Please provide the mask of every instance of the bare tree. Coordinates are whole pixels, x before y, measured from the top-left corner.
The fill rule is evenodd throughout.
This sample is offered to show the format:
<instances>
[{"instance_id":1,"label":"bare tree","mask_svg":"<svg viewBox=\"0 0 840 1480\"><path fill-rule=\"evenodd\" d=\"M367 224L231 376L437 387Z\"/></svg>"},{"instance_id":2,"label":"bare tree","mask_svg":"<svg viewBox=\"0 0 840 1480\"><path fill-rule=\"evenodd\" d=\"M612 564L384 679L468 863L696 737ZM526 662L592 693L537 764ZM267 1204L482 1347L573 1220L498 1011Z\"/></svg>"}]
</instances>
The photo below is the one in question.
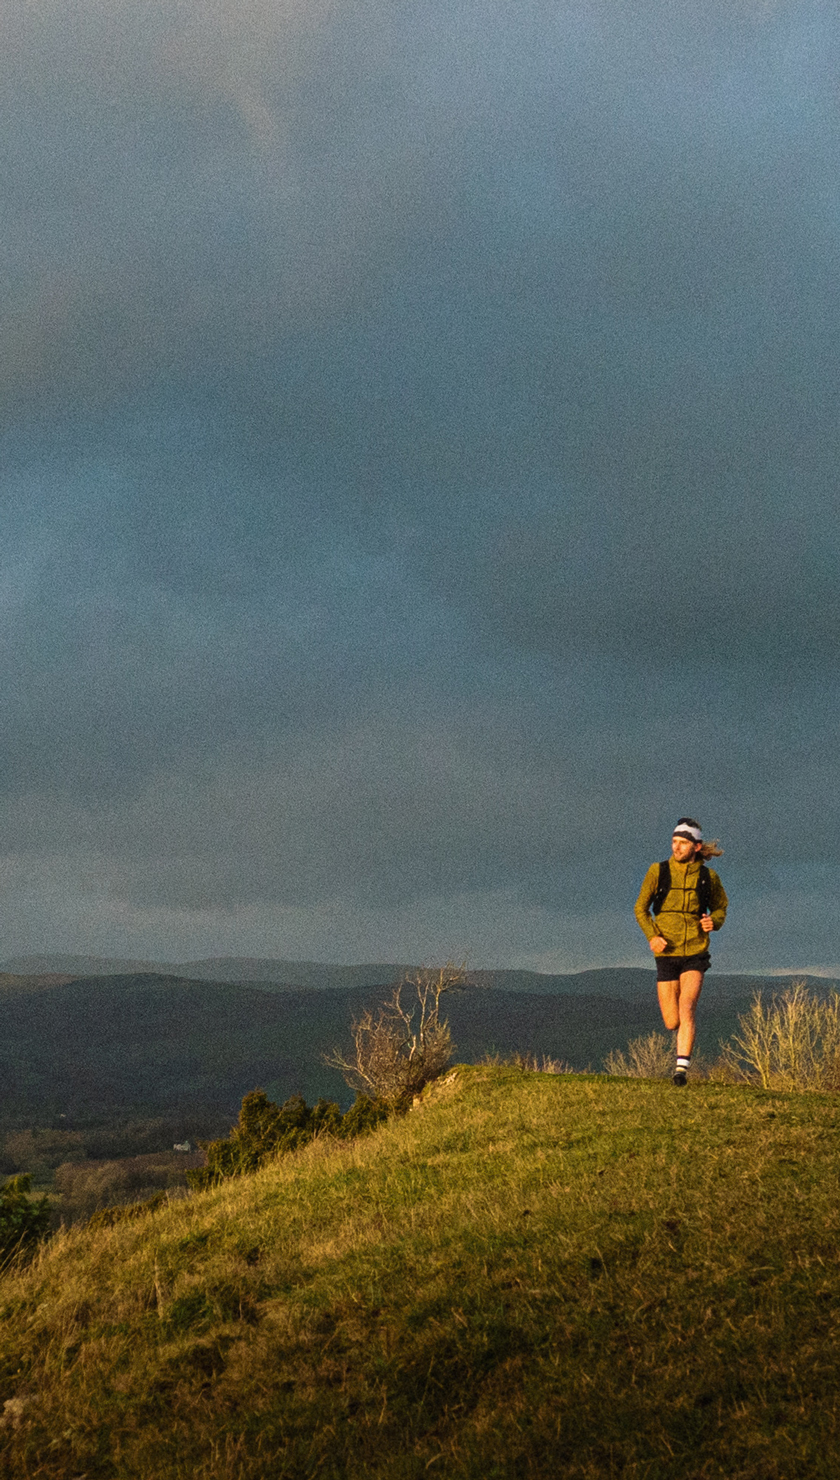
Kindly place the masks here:
<instances>
[{"instance_id":1,"label":"bare tree","mask_svg":"<svg viewBox=\"0 0 840 1480\"><path fill-rule=\"evenodd\" d=\"M448 963L442 968L423 968L407 973L393 991L391 998L376 1010L367 1009L351 1026L354 1047L350 1056L337 1049L326 1056L326 1062L341 1071L351 1088L392 1105L419 1093L426 1084L441 1074L451 1061L454 1046L447 1021L441 1018L442 998L449 992L467 987L466 967Z\"/></svg>"}]
</instances>

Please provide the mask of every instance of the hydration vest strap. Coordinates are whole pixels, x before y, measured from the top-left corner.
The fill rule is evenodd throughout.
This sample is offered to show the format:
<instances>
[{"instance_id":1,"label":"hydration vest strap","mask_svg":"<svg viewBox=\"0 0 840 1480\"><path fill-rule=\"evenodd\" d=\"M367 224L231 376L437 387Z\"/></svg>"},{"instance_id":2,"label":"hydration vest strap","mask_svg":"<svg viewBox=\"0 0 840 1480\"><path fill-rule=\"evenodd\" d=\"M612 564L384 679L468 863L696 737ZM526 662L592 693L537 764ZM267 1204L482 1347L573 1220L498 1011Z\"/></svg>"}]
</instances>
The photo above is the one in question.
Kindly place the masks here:
<instances>
[{"instance_id":1,"label":"hydration vest strap","mask_svg":"<svg viewBox=\"0 0 840 1480\"><path fill-rule=\"evenodd\" d=\"M660 913L666 897L671 887L670 860L663 860L659 865L659 873L656 891L651 902L651 912L655 916ZM705 863L701 863L696 891L701 915L708 914L711 908L711 898L712 888L710 872Z\"/></svg>"}]
</instances>

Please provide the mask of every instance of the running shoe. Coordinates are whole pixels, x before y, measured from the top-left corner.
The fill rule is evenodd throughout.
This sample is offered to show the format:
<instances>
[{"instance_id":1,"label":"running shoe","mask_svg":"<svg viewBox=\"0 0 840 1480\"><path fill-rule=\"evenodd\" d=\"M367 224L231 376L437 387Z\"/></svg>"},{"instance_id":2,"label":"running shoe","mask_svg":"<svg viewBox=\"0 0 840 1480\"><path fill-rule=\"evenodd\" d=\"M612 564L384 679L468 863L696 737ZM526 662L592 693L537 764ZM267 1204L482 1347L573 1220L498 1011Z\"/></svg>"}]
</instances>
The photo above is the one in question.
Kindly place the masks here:
<instances>
[{"instance_id":1,"label":"running shoe","mask_svg":"<svg viewBox=\"0 0 840 1480\"><path fill-rule=\"evenodd\" d=\"M686 1072L682 1069L677 1069L673 1075L673 1082L675 1086L682 1087L686 1086L687 1082L687 1077Z\"/></svg>"}]
</instances>

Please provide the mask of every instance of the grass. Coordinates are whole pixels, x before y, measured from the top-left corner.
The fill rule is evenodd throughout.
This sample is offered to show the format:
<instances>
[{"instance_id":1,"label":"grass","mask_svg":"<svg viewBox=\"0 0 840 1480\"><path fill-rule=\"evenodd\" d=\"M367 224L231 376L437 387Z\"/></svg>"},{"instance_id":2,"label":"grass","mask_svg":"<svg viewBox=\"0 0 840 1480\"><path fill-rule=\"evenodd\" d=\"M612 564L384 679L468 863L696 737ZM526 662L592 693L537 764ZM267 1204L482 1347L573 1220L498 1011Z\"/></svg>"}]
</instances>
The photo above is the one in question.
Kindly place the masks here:
<instances>
[{"instance_id":1,"label":"grass","mask_svg":"<svg viewBox=\"0 0 840 1480\"><path fill-rule=\"evenodd\" d=\"M28 1271L7 1273L0 1285L0 1401L7 1401L0 1456L14 1480L78 1477L148 1480L414 1480L428 1475L473 1480L514 1477L769 1480L835 1476L840 1466L840 1412L836 1354L840 1323L840 1103L834 1098L703 1082L684 1091L646 1080L525 1073L513 1067L461 1067L426 1091L420 1108L353 1144L314 1143L288 1158L130 1224L59 1234Z\"/></svg>"}]
</instances>

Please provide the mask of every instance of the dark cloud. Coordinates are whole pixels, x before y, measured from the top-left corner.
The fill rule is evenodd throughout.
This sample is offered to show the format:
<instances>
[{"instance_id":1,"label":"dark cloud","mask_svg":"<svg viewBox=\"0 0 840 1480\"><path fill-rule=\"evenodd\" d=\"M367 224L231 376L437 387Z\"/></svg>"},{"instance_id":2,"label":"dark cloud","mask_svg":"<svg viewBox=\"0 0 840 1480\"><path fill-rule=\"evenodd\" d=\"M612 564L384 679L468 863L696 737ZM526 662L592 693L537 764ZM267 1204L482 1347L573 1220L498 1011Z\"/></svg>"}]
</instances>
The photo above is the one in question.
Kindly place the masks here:
<instances>
[{"instance_id":1,"label":"dark cloud","mask_svg":"<svg viewBox=\"0 0 840 1480\"><path fill-rule=\"evenodd\" d=\"M840 20L821 3L642 4L388 5L381 3L79 4L2 7L3 262L8 288L0 314L4 462L2 809L14 945L138 951L423 956L467 947L477 958L580 965L640 956L627 905L643 865L663 848L674 816L688 808L731 841L726 863L746 908L727 934L732 965L836 963L827 862L838 820L830 769L837 740L837 260Z\"/></svg>"}]
</instances>

